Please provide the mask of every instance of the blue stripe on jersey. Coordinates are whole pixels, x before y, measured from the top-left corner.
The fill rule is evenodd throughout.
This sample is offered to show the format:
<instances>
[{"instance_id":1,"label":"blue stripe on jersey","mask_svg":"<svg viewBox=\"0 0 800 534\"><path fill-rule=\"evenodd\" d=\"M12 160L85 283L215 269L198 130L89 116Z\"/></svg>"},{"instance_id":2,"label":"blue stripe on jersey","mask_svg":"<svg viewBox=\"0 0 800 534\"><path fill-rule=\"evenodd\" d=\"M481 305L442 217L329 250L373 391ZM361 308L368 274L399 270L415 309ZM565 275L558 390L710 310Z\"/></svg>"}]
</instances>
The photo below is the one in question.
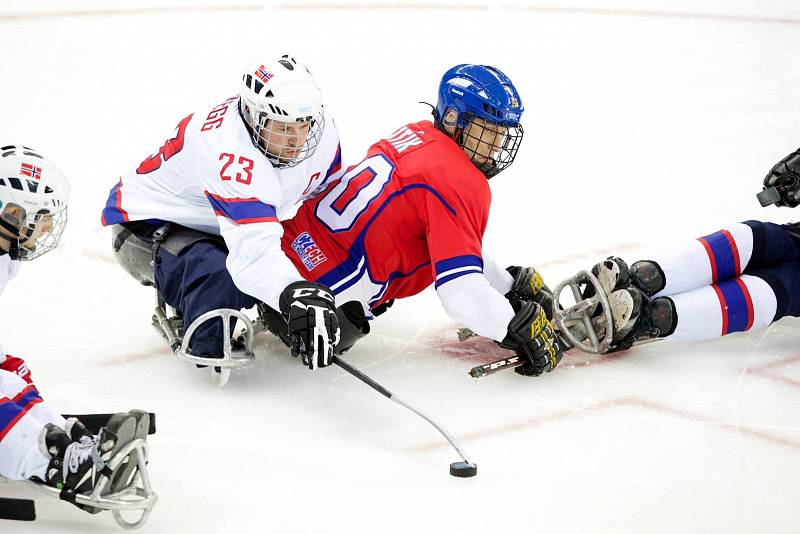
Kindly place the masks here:
<instances>
[{"instance_id":1,"label":"blue stripe on jersey","mask_svg":"<svg viewBox=\"0 0 800 534\"><path fill-rule=\"evenodd\" d=\"M111 190L105 206L102 212L101 221L103 225L107 226L128 221L127 213L121 210L120 201L120 188L122 184L121 179Z\"/></svg>"},{"instance_id":2,"label":"blue stripe on jersey","mask_svg":"<svg viewBox=\"0 0 800 534\"><path fill-rule=\"evenodd\" d=\"M459 256L439 261L435 265L435 270L437 277L444 273L453 269L471 266L479 267L482 272L483 266L483 261L479 256L469 255L465 255L463 256Z\"/></svg>"},{"instance_id":3,"label":"blue stripe on jersey","mask_svg":"<svg viewBox=\"0 0 800 534\"><path fill-rule=\"evenodd\" d=\"M346 259L329 271L316 281L332 289L334 296L356 283L361 277L366 269L366 261L359 267L364 256L363 245L363 240L360 235L351 248ZM351 275L357 272L361 274L354 276L341 286L339 284Z\"/></svg>"},{"instance_id":4,"label":"blue stripe on jersey","mask_svg":"<svg viewBox=\"0 0 800 534\"><path fill-rule=\"evenodd\" d=\"M442 277L437 279L435 283L435 288L439 288L439 287L448 282L465 275L474 274L478 274L483 271L471 270L467 271L463 271Z\"/></svg>"},{"instance_id":5,"label":"blue stripe on jersey","mask_svg":"<svg viewBox=\"0 0 800 534\"><path fill-rule=\"evenodd\" d=\"M34 386L27 386L22 393L13 399L5 398L0 398L0 439L6 435L34 404L42 400Z\"/></svg>"},{"instance_id":6,"label":"blue stripe on jersey","mask_svg":"<svg viewBox=\"0 0 800 534\"><path fill-rule=\"evenodd\" d=\"M422 268L430 265L430 261L426 261L415 267L411 271L404 273L397 271L393 272L387 277L387 281L383 285L379 292L374 295L370 300L370 304L379 301L383 296L388 288L390 282L397 279L410 276L414 274Z\"/></svg>"},{"instance_id":7,"label":"blue stripe on jersey","mask_svg":"<svg viewBox=\"0 0 800 534\"><path fill-rule=\"evenodd\" d=\"M482 258L472 255L466 255L451 258L437 262L435 265L436 277L435 287L437 288L444 284L457 278L468 274L483 273L483 263Z\"/></svg>"},{"instance_id":8,"label":"blue stripe on jersey","mask_svg":"<svg viewBox=\"0 0 800 534\"><path fill-rule=\"evenodd\" d=\"M206 192L206 196L216 215L221 215L239 224L261 222L278 222L275 208L254 198L226 198Z\"/></svg>"},{"instance_id":9,"label":"blue stripe on jersey","mask_svg":"<svg viewBox=\"0 0 800 534\"><path fill-rule=\"evenodd\" d=\"M334 174L340 170L342 165L341 162L341 148L339 143L336 152L334 158L326 173L325 180L323 180L323 183L328 179Z\"/></svg>"},{"instance_id":10,"label":"blue stripe on jersey","mask_svg":"<svg viewBox=\"0 0 800 534\"><path fill-rule=\"evenodd\" d=\"M722 232L717 232L700 238L707 242L713 253L717 269L717 280L728 280L737 276L736 267L736 260L734 256L734 252L728 239Z\"/></svg>"},{"instance_id":11,"label":"blue stripe on jersey","mask_svg":"<svg viewBox=\"0 0 800 534\"><path fill-rule=\"evenodd\" d=\"M717 285L724 297L726 306L727 320L727 333L745 331L749 321L747 300L741 288L736 282L736 280L726 280Z\"/></svg>"},{"instance_id":12,"label":"blue stripe on jersey","mask_svg":"<svg viewBox=\"0 0 800 534\"><path fill-rule=\"evenodd\" d=\"M366 260L362 269L358 269L358 265L365 256L364 240L367 232L373 223L392 200L413 189L422 189L431 193L456 217L457 213L435 189L425 184L410 184L389 195L370 218L354 241L346 259L317 280L320 283L332 288L358 270L360 271L359 275L355 276L344 284L333 291L335 295L353 285L359 280L368 269ZM387 284L391 281L391 277L386 281L374 281L378 284ZM421 267L417 266L412 273Z\"/></svg>"},{"instance_id":13,"label":"blue stripe on jersey","mask_svg":"<svg viewBox=\"0 0 800 534\"><path fill-rule=\"evenodd\" d=\"M360 266L353 270L350 277L344 277L339 281L334 284L331 288L335 295L356 284L364 275L367 271L367 264L365 260Z\"/></svg>"}]
</instances>

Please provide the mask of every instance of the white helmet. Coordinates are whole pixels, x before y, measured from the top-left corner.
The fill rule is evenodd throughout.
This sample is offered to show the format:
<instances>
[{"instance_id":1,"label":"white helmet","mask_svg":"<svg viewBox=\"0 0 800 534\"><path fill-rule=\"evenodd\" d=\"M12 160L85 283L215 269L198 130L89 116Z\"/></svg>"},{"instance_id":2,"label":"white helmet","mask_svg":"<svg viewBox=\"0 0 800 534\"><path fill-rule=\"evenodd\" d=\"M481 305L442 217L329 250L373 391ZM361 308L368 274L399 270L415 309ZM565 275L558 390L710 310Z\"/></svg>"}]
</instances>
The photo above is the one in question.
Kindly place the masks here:
<instances>
[{"instance_id":1,"label":"white helmet","mask_svg":"<svg viewBox=\"0 0 800 534\"><path fill-rule=\"evenodd\" d=\"M253 60L243 74L240 98L241 111L254 143L276 167L283 168L292 167L312 156L318 145L324 129L324 123L321 91L306 66L288 54L276 60Z\"/></svg>"},{"instance_id":2,"label":"white helmet","mask_svg":"<svg viewBox=\"0 0 800 534\"><path fill-rule=\"evenodd\" d=\"M0 147L0 237L11 243L9 253L13 259L30 260L40 256L52 250L57 246L65 227L67 219L67 208L70 185L64 174L49 160L34 150L21 145L7 145Z\"/></svg>"}]
</instances>

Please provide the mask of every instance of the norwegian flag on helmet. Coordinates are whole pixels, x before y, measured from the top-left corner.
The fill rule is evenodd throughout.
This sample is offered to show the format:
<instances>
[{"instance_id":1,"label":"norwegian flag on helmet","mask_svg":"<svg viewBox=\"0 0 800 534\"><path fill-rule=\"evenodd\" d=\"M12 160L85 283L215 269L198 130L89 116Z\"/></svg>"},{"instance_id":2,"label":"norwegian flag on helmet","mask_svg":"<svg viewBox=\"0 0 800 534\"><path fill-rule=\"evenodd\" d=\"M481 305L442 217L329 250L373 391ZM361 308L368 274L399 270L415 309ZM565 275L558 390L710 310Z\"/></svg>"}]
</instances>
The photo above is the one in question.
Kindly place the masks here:
<instances>
[{"instance_id":1,"label":"norwegian flag on helmet","mask_svg":"<svg viewBox=\"0 0 800 534\"><path fill-rule=\"evenodd\" d=\"M41 168L35 166L31 164L25 163L21 164L20 172L22 175L30 177L34 179L39 180L41 177L42 172Z\"/></svg>"},{"instance_id":2,"label":"norwegian flag on helmet","mask_svg":"<svg viewBox=\"0 0 800 534\"><path fill-rule=\"evenodd\" d=\"M273 74L266 70L265 66L262 65L256 70L255 75L264 83L268 82L273 76Z\"/></svg>"}]
</instances>

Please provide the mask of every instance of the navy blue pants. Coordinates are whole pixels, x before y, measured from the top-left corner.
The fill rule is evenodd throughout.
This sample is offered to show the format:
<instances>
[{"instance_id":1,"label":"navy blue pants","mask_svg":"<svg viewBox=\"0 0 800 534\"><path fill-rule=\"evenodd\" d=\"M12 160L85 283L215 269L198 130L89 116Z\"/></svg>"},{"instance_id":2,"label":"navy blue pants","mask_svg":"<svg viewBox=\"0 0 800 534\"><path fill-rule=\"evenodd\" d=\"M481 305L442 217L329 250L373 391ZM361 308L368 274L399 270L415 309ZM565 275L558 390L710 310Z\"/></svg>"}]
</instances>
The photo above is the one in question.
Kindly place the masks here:
<instances>
[{"instance_id":1,"label":"navy blue pants","mask_svg":"<svg viewBox=\"0 0 800 534\"><path fill-rule=\"evenodd\" d=\"M763 279L773 290L777 299L777 308L774 320L787 316L800 316L800 225L782 225L751 220L744 222L753 230L753 250L751 258L743 272Z\"/></svg>"},{"instance_id":2,"label":"navy blue pants","mask_svg":"<svg viewBox=\"0 0 800 534\"><path fill-rule=\"evenodd\" d=\"M168 304L182 313L185 330L199 316L209 311L222 308L230 308L239 310L256 306L257 300L239 290L235 285L225 265L227 250L222 243L210 241L199 241L185 248L176 256L160 247L155 263L155 285L159 293ZM216 319L206 322L196 330L191 340L189 349L196 356L222 356L224 335L231 336L232 332L224 333L221 319ZM235 327L232 320L231 328Z\"/></svg>"}]
</instances>

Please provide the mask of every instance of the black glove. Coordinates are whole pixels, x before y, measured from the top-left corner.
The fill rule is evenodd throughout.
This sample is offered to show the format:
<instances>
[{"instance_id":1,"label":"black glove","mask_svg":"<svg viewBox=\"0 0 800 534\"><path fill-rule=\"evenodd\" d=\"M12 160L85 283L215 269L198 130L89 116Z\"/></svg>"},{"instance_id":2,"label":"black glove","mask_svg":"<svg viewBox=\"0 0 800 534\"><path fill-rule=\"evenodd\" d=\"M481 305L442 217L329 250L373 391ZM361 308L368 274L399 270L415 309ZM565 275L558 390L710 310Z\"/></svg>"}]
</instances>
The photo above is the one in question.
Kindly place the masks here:
<instances>
[{"instance_id":1,"label":"black glove","mask_svg":"<svg viewBox=\"0 0 800 534\"><path fill-rule=\"evenodd\" d=\"M762 206L772 205L794 207L800 204L800 148L784 158L772 168L763 181L764 189L756 195Z\"/></svg>"},{"instance_id":2,"label":"black glove","mask_svg":"<svg viewBox=\"0 0 800 534\"><path fill-rule=\"evenodd\" d=\"M553 296L552 292L544 282L542 276L532 267L511 266L506 269L514 278L511 290L504 295L517 313L524 301L533 301L539 303L544 309L548 319L552 321L553 315Z\"/></svg>"},{"instance_id":3,"label":"black glove","mask_svg":"<svg viewBox=\"0 0 800 534\"><path fill-rule=\"evenodd\" d=\"M311 369L331 365L335 346L339 341L340 331L335 311L334 297L327 287L313 282L299 281L286 286L279 299L279 305L282 315L287 322L292 356L301 356L303 363Z\"/></svg>"},{"instance_id":4,"label":"black glove","mask_svg":"<svg viewBox=\"0 0 800 534\"><path fill-rule=\"evenodd\" d=\"M554 328L547 318L541 305L532 301L522 302L519 310L509 323L507 335L500 344L500 346L513 350L525 360L523 364L515 368L515 372L528 376L537 376L543 373L552 371L560 362L562 355L562 347L557 338Z\"/></svg>"}]
</instances>

